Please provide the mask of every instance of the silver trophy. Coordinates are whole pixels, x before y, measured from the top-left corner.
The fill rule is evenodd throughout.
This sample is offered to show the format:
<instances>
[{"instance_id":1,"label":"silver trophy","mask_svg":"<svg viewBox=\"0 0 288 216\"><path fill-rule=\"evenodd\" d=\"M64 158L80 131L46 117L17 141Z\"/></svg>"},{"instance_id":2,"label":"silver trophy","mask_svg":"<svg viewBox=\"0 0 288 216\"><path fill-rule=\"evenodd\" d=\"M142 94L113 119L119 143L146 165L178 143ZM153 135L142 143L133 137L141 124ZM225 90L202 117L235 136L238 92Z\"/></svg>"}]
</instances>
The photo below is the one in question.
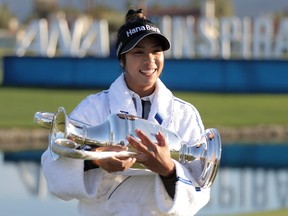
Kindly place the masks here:
<instances>
[{"instance_id":1,"label":"silver trophy","mask_svg":"<svg viewBox=\"0 0 288 216\"><path fill-rule=\"evenodd\" d=\"M127 136L132 136L139 139L135 133L135 129L141 129L153 141L157 143L155 136L158 132L162 132L168 141L170 150L171 157L184 165L190 163L200 163L201 171L197 179L199 186L203 188L210 187L214 181L219 167L221 156L221 139L218 130L214 128L207 129L199 138L195 143L191 144L184 143L177 134L157 124L152 123L144 119L135 116L124 114L111 114L106 121L102 124L95 126L88 125L71 119L67 116L64 108L60 107L55 113L41 112L36 112L34 116L34 122L39 125L50 130L49 137L49 148L52 158L56 160L61 156L78 159L90 160L113 157L114 156L118 157L134 155L138 153L131 147L126 139ZM107 145L120 145L128 147L128 151L114 152L101 152L89 151L89 148L94 147L106 146ZM141 166L136 167L141 169Z\"/></svg>"}]
</instances>

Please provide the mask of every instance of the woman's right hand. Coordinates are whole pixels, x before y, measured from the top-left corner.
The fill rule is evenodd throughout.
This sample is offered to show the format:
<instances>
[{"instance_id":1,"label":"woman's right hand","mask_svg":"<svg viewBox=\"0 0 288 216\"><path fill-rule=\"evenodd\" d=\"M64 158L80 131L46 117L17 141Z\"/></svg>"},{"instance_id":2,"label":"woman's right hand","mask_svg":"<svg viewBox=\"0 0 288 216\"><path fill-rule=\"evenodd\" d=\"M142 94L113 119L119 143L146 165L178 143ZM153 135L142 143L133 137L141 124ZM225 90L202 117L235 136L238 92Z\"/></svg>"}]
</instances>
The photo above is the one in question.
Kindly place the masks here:
<instances>
[{"instance_id":1,"label":"woman's right hand","mask_svg":"<svg viewBox=\"0 0 288 216\"><path fill-rule=\"evenodd\" d=\"M133 166L136 161L136 158L132 157L110 157L112 158L102 159L92 160L91 162L94 166L98 166L110 173L112 172L123 171ZM104 146L96 148L94 148L90 151L102 152L103 151L116 151L114 152L126 151L129 149L128 148L123 146L117 145L110 145L108 146Z\"/></svg>"}]
</instances>

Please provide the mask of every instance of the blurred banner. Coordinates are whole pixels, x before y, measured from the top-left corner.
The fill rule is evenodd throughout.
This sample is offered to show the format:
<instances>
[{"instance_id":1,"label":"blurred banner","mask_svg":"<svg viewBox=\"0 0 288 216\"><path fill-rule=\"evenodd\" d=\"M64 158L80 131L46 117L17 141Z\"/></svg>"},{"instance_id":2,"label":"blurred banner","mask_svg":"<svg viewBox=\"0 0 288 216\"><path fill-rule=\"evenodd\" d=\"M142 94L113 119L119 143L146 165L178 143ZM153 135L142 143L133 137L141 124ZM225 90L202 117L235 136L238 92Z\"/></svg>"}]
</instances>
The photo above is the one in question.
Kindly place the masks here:
<instances>
[{"instance_id":1,"label":"blurred banner","mask_svg":"<svg viewBox=\"0 0 288 216\"><path fill-rule=\"evenodd\" d=\"M161 80L172 90L197 91L201 92L242 93L288 93L288 75L287 71L288 65L288 61L282 60L246 60L200 59L196 60L182 59L176 60L166 59L164 70L161 76ZM52 58L44 57L3 57L4 73L3 86L12 86L49 87L53 88L57 87L64 88L108 88L113 81L123 72L117 59L113 58L104 58L86 57L82 58L70 57L56 57Z\"/></svg>"},{"instance_id":2,"label":"blurred banner","mask_svg":"<svg viewBox=\"0 0 288 216\"><path fill-rule=\"evenodd\" d=\"M280 59L287 58L288 46L288 18L283 18L275 21L270 17L261 17L253 19L246 17L241 19L237 17L224 17L220 19L215 17L176 16L166 16L155 16L155 22L159 25L161 30L171 41L171 49L165 52L166 58L180 59L211 58L234 59ZM115 32L108 32L108 20L93 20L87 16L83 16L76 19L73 23L69 22L63 17L58 17L51 20L43 19L31 21L27 27L17 35L17 41L15 49L16 56L34 55L50 57L61 56L67 56L80 57L87 56L102 57L115 56Z\"/></svg>"}]
</instances>

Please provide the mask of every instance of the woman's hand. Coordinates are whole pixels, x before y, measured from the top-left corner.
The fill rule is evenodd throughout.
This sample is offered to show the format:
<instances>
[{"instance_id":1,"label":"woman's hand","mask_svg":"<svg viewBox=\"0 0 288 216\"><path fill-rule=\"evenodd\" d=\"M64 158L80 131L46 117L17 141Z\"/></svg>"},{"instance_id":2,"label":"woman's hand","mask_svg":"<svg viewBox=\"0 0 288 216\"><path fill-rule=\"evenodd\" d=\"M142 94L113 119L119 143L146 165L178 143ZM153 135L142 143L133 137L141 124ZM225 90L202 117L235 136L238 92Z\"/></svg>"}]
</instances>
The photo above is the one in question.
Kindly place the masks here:
<instances>
[{"instance_id":1,"label":"woman's hand","mask_svg":"<svg viewBox=\"0 0 288 216\"><path fill-rule=\"evenodd\" d=\"M130 157L112 157L110 158L104 159L92 160L91 162L94 166L98 166L110 173L112 172L123 171L131 167L136 162L136 158ZM111 145L109 146L104 146L92 149L92 151L100 152L105 151L116 151L114 152L126 151L129 149L128 148L123 146L117 145Z\"/></svg>"},{"instance_id":2,"label":"woman's hand","mask_svg":"<svg viewBox=\"0 0 288 216\"><path fill-rule=\"evenodd\" d=\"M128 142L137 150L138 150L139 154L135 156L138 162L142 164L149 169L154 172L164 177L167 177L171 175L175 172L175 165L171 158L170 154L169 145L166 139L162 133L158 132L155 137L156 137L158 143L154 143L149 137L140 130L136 128L136 135L140 138L141 142L131 136L127 137Z\"/></svg>"}]
</instances>

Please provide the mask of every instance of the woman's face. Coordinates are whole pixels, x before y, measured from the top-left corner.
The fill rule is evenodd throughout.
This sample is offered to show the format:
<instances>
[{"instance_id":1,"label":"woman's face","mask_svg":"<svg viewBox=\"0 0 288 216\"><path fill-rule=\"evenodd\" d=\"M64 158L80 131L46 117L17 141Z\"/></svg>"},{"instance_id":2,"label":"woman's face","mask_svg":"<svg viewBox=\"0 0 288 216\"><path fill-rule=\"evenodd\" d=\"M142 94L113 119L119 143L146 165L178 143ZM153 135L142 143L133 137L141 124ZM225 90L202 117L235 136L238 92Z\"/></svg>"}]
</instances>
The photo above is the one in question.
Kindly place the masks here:
<instances>
[{"instance_id":1,"label":"woman's face","mask_svg":"<svg viewBox=\"0 0 288 216\"><path fill-rule=\"evenodd\" d=\"M148 36L143 39L131 50L125 54L125 79L127 84L129 88L140 96L140 97L147 96L153 93L157 79L160 75L164 66L164 56L160 42L158 38L152 36Z\"/></svg>"}]
</instances>

